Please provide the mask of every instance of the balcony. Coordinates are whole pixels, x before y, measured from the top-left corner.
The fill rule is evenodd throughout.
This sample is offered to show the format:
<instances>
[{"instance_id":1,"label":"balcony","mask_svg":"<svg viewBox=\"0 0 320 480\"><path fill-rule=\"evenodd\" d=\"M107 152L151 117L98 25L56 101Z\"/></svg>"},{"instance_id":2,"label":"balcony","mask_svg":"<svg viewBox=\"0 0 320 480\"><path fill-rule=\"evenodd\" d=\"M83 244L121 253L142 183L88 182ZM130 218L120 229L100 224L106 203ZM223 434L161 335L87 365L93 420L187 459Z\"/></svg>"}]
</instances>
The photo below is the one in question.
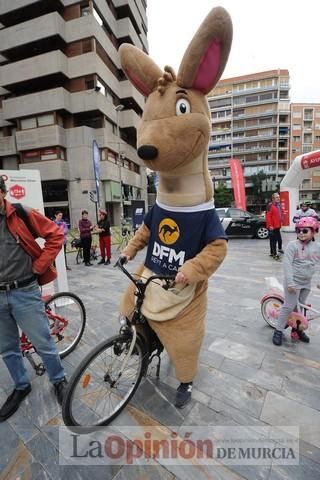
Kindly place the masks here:
<instances>
[{"instance_id":1,"label":"balcony","mask_svg":"<svg viewBox=\"0 0 320 480\"><path fill-rule=\"evenodd\" d=\"M48 76L59 73L65 75L63 76L68 77L68 61L66 56L61 51L57 50L30 58L2 66L0 72L0 86L6 87L12 85L34 79L38 80L42 77Z\"/></svg>"},{"instance_id":2,"label":"balcony","mask_svg":"<svg viewBox=\"0 0 320 480\"><path fill-rule=\"evenodd\" d=\"M69 92L62 88L57 88L55 89L47 90L40 92L31 94L8 99L3 101L3 115L5 119L14 119L32 115L64 109L71 112L70 97Z\"/></svg>"},{"instance_id":3,"label":"balcony","mask_svg":"<svg viewBox=\"0 0 320 480\"><path fill-rule=\"evenodd\" d=\"M4 26L9 27L23 22L34 17L35 11L39 17L40 16L55 10L62 10L64 6L62 0L0 0L0 21Z\"/></svg>"},{"instance_id":4,"label":"balcony","mask_svg":"<svg viewBox=\"0 0 320 480\"><path fill-rule=\"evenodd\" d=\"M20 151L36 149L51 146L61 146L66 147L66 137L65 130L58 125L51 125L38 128L21 131L16 132L17 147Z\"/></svg>"},{"instance_id":5,"label":"balcony","mask_svg":"<svg viewBox=\"0 0 320 480\"><path fill-rule=\"evenodd\" d=\"M41 40L54 36L59 36L64 39L65 37L65 23L62 17L57 12L53 12L17 25L1 30L0 31L0 50L3 52Z\"/></svg>"},{"instance_id":6,"label":"balcony","mask_svg":"<svg viewBox=\"0 0 320 480\"><path fill-rule=\"evenodd\" d=\"M23 169L27 169L34 170L35 169L40 171L41 181L58 180L70 180L69 168L68 167L68 162L61 160L48 160L50 161L32 162L28 163L24 163L20 165Z\"/></svg>"},{"instance_id":7,"label":"balcony","mask_svg":"<svg viewBox=\"0 0 320 480\"><path fill-rule=\"evenodd\" d=\"M13 136L8 136L6 137L0 137L0 157L3 156L17 155L17 150L15 142L15 137Z\"/></svg>"},{"instance_id":8,"label":"balcony","mask_svg":"<svg viewBox=\"0 0 320 480\"><path fill-rule=\"evenodd\" d=\"M116 49L106 36L105 32L92 15L87 15L89 16L82 17L66 22L65 26L66 34L66 38L67 44L82 39L91 37L95 37L101 45L116 66L120 69L119 57Z\"/></svg>"},{"instance_id":9,"label":"balcony","mask_svg":"<svg viewBox=\"0 0 320 480\"><path fill-rule=\"evenodd\" d=\"M140 107L143 111L144 110L145 104L145 100L143 95L139 93L131 83L127 80L120 82L120 92L119 97L122 99L129 98L133 98Z\"/></svg>"},{"instance_id":10,"label":"balcony","mask_svg":"<svg viewBox=\"0 0 320 480\"><path fill-rule=\"evenodd\" d=\"M119 19L117 23L118 28L117 29L117 34L118 38L125 38L129 37L134 45L135 45L139 48L142 49L142 45L141 41L134 28L131 21L128 17L120 19Z\"/></svg>"}]
</instances>

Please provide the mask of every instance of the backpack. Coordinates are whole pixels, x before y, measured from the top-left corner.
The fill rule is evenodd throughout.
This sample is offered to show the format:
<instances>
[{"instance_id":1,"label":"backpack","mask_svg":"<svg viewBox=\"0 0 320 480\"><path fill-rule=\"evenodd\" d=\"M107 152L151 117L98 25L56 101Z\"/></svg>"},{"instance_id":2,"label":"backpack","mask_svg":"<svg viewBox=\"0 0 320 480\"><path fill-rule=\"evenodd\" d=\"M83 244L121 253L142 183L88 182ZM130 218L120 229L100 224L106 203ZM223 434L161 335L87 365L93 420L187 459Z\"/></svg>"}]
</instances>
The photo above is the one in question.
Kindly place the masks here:
<instances>
[{"instance_id":1,"label":"backpack","mask_svg":"<svg viewBox=\"0 0 320 480\"><path fill-rule=\"evenodd\" d=\"M34 238L38 238L39 236L35 231L31 225L28 215L21 203L14 203L12 204L16 211L18 217L23 220L23 221L30 232Z\"/></svg>"}]
</instances>

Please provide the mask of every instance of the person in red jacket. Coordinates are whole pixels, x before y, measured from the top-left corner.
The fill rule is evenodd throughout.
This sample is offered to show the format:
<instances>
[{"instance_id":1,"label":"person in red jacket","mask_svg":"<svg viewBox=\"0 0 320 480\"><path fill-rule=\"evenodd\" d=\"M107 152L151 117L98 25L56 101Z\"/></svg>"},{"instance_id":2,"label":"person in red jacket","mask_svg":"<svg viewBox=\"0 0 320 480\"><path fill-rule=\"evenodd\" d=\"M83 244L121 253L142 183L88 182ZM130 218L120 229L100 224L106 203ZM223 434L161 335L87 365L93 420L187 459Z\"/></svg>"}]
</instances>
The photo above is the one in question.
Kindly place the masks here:
<instances>
[{"instance_id":1,"label":"person in red jacket","mask_svg":"<svg viewBox=\"0 0 320 480\"><path fill-rule=\"evenodd\" d=\"M272 194L272 200L269 204L267 208L266 217L266 225L269 231L270 249L270 254L275 260L279 260L279 253L284 253L282 247L281 226L283 222L283 213L280 201L280 196L278 192ZM278 245L278 254L277 251L277 244Z\"/></svg>"},{"instance_id":2,"label":"person in red jacket","mask_svg":"<svg viewBox=\"0 0 320 480\"><path fill-rule=\"evenodd\" d=\"M0 409L0 423L15 413L23 399L31 392L31 386L30 379L24 363L20 347L19 328L24 331L41 357L52 384L59 403L61 404L67 387L67 382L62 364L53 339L50 333L46 314L39 286L53 281L56 277L56 273L52 263L61 249L64 237L62 232L56 224L34 209L24 208L27 216L30 227L19 216L14 206L5 199L6 193L6 186L2 176L0 176L0 322L0 353L14 383L14 389ZM45 239L45 245L42 249L35 240L34 235Z\"/></svg>"}]
</instances>

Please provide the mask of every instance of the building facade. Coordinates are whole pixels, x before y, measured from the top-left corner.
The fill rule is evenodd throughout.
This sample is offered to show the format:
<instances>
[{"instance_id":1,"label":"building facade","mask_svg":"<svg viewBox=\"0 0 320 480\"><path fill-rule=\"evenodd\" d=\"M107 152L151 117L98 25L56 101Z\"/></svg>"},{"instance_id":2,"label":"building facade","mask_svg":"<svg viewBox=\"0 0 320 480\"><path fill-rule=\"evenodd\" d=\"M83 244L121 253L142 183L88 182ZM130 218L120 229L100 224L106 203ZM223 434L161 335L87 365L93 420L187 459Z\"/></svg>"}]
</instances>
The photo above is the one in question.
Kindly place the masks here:
<instances>
[{"instance_id":1,"label":"building facade","mask_svg":"<svg viewBox=\"0 0 320 480\"><path fill-rule=\"evenodd\" d=\"M122 206L124 217L131 217L134 204L145 204L147 197L147 185L145 169L136 154L136 127L144 107L144 97L138 93L126 78L120 67L118 49L122 42L129 42L148 52L146 0L1 0L0 5L0 142L0 169L40 169L46 212L50 217L57 208L61 209L73 224L77 224L82 208L88 209L91 217L95 216L95 205L90 200L90 192L96 191L92 155L93 140L97 142L101 156L101 166L100 189L101 205L108 209L113 223L119 223Z\"/></svg>"},{"instance_id":2,"label":"building facade","mask_svg":"<svg viewBox=\"0 0 320 480\"><path fill-rule=\"evenodd\" d=\"M290 123L289 74L288 70L273 70L221 80L208 97L212 121L212 136L209 148L209 168L215 184L223 183L231 189L231 182L229 161L232 157L241 160L246 181L246 187L250 187L250 181L249 177L262 171L267 175L264 188L269 191L273 190L283 177L288 167L290 159L289 143L290 139L289 129Z\"/></svg>"},{"instance_id":3,"label":"building facade","mask_svg":"<svg viewBox=\"0 0 320 480\"><path fill-rule=\"evenodd\" d=\"M290 153L291 161L293 161L295 157L308 152L316 150L320 150L320 103L291 103L291 110L290 135ZM312 201L315 207L320 208L320 169L316 169L312 171L310 178L304 180L300 189L300 200L308 200Z\"/></svg>"}]
</instances>

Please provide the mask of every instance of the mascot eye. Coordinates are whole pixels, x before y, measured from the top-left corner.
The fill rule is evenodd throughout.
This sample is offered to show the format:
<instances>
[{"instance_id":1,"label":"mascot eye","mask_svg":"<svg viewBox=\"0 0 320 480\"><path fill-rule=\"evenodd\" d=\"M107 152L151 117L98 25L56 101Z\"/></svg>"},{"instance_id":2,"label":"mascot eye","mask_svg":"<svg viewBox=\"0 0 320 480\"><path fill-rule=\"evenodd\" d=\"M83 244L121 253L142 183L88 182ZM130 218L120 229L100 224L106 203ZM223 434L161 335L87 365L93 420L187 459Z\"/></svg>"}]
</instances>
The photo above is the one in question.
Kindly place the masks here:
<instances>
[{"instance_id":1,"label":"mascot eye","mask_svg":"<svg viewBox=\"0 0 320 480\"><path fill-rule=\"evenodd\" d=\"M180 98L176 103L176 115L178 116L187 114L191 112L191 109L189 101L183 98Z\"/></svg>"}]
</instances>

